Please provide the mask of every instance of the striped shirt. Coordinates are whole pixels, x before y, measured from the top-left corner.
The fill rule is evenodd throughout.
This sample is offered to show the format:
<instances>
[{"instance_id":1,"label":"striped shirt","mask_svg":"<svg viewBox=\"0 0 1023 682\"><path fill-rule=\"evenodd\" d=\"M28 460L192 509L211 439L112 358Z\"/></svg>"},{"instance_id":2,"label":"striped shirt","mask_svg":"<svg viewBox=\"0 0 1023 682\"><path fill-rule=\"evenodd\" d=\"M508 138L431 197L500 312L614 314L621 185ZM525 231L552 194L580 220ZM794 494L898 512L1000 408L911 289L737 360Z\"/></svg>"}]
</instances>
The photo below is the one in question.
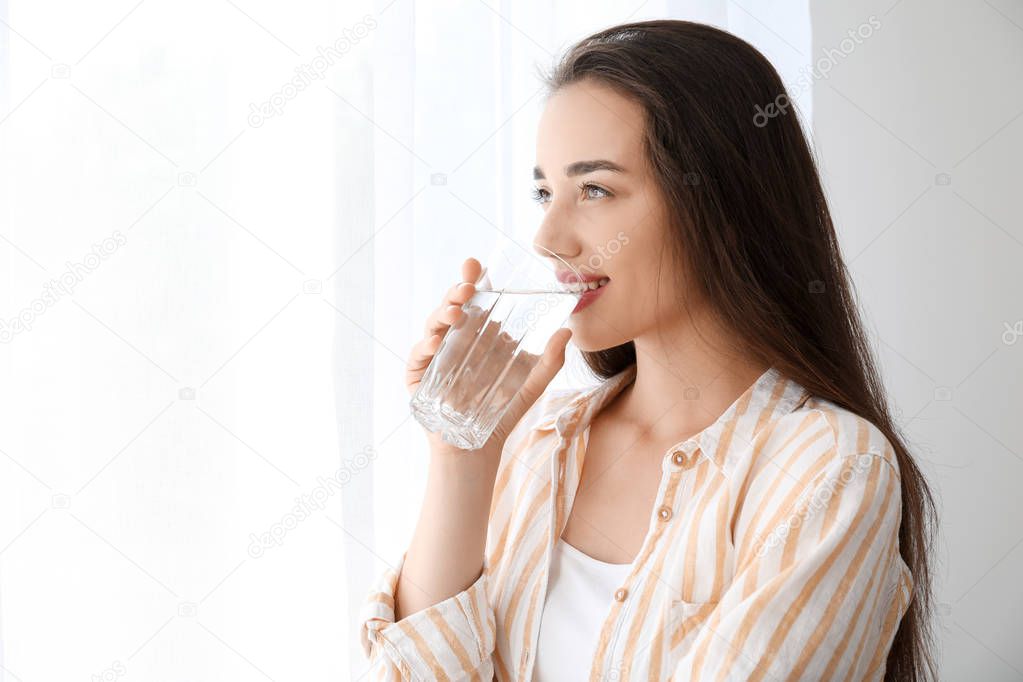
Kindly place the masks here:
<instances>
[{"instance_id":1,"label":"striped shirt","mask_svg":"<svg viewBox=\"0 0 1023 682\"><path fill-rule=\"evenodd\" d=\"M809 392L771 366L710 426L670 447L663 455L662 474L645 538L625 580L609 599L589 673L590 681L833 680L882 680L889 648L909 601L914 578L899 553L901 494L899 471L892 445L871 422ZM363 605L361 643L370 661L369 679L530 681L553 546L564 528L580 478L591 419L636 375L635 364L588 390L547 389L507 439L495 483L482 574L468 589L394 623L394 590L404 557L380 576Z\"/></svg>"}]
</instances>

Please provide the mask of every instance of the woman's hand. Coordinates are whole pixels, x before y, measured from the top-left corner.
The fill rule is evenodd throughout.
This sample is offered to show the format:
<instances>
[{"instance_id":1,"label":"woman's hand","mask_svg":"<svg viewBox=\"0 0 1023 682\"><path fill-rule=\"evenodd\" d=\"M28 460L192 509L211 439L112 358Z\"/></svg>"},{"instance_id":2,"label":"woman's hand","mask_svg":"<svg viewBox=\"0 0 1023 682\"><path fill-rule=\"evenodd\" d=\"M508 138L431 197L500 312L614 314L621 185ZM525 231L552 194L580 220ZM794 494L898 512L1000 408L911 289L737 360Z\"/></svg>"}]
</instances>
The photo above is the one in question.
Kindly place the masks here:
<instances>
[{"instance_id":1,"label":"woman's hand","mask_svg":"<svg viewBox=\"0 0 1023 682\"><path fill-rule=\"evenodd\" d=\"M414 393L448 330L466 314L461 307L474 296L483 269L479 261L470 257L462 263L461 282L455 284L447 291L438 307L432 311L425 322L423 338L412 348L406 369L406 385L410 395ZM566 345L571 336L571 330L564 328L557 331L548 342L543 355L511 402L488 441L478 450L472 451L475 457L481 456L495 465L498 460L505 441L519 421L540 396L563 365ZM444 442L439 432L426 432L432 454L456 455L470 452Z\"/></svg>"},{"instance_id":2,"label":"woman's hand","mask_svg":"<svg viewBox=\"0 0 1023 682\"><path fill-rule=\"evenodd\" d=\"M480 450L467 451L445 442L439 433L426 432L431 452L422 509L395 588L395 618L400 619L461 592L478 580L482 571L493 490L504 444L511 431L546 388L563 364L565 347L571 335L570 329L561 329L552 336L542 357L532 369L489 439ZM473 296L482 271L480 262L470 257L462 265L461 282L452 287L426 321L423 338L413 348L407 365L406 384L410 393L414 393L449 328L464 316L461 306Z\"/></svg>"},{"instance_id":3,"label":"woman's hand","mask_svg":"<svg viewBox=\"0 0 1023 682\"><path fill-rule=\"evenodd\" d=\"M475 292L475 283L479 280L482 270L480 263L474 258L467 258L462 265L462 279L448 290L439 306L431 312L424 325L424 337L412 348L406 370L406 384L410 395L414 394L430 362L436 353L447 330L463 316L462 305L471 299Z\"/></svg>"}]
</instances>

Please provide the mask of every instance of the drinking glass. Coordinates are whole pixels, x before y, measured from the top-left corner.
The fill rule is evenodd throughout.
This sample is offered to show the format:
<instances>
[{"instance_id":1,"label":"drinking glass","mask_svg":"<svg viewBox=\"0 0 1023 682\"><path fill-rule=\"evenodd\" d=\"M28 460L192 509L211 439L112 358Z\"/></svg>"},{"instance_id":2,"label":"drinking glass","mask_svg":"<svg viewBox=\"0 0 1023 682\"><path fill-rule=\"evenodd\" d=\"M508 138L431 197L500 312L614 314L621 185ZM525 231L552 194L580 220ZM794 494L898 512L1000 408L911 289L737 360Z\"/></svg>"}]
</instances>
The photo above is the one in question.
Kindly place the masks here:
<instances>
[{"instance_id":1,"label":"drinking glass","mask_svg":"<svg viewBox=\"0 0 1023 682\"><path fill-rule=\"evenodd\" d=\"M472 298L461 307L464 312L459 321L449 327L410 401L410 407L417 421L431 432L440 432L444 441L462 449L473 450L482 447L490 437L512 400L540 358L550 338L569 318L580 298L580 293L570 291L556 276L556 271L569 272L581 279L580 271L540 245L509 241L501 243L487 261Z\"/></svg>"}]
</instances>

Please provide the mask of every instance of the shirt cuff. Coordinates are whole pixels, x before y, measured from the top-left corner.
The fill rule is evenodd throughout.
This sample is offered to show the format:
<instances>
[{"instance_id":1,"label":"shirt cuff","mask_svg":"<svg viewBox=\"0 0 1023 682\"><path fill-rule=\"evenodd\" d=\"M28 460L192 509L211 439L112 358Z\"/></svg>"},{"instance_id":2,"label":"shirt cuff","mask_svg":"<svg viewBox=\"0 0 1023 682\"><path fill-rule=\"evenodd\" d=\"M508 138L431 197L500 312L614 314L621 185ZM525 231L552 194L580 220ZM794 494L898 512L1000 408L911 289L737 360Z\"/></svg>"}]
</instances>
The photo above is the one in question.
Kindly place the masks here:
<instances>
[{"instance_id":1,"label":"shirt cuff","mask_svg":"<svg viewBox=\"0 0 1023 682\"><path fill-rule=\"evenodd\" d=\"M380 575L364 601L361 613L361 642L365 654L374 661L383 656L407 679L459 678L479 669L485 660L489 660L494 648L496 623L488 599L488 574L485 568L475 582L466 589L440 602L394 622L394 603L396 586L406 557L403 553L397 567L387 569Z\"/></svg>"}]
</instances>

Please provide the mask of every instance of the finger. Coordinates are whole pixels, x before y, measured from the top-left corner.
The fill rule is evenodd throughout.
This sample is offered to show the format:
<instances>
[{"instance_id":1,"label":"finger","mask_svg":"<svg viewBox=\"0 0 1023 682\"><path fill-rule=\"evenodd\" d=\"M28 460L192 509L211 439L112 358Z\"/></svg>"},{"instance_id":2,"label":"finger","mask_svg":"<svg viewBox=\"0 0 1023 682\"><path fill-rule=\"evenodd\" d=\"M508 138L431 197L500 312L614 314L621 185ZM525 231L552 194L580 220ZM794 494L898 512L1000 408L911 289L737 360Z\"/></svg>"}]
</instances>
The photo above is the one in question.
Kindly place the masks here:
<instances>
[{"instance_id":1,"label":"finger","mask_svg":"<svg viewBox=\"0 0 1023 682\"><path fill-rule=\"evenodd\" d=\"M475 293L475 284L481 277L484 270L479 261L470 257L463 262L461 269L462 281L450 288L443 298L442 304L429 315L424 325L424 337L411 351L406 370L406 383L410 391L414 391L426 369L436 353L448 329L459 321L463 315L462 307Z\"/></svg>"},{"instance_id":2,"label":"finger","mask_svg":"<svg viewBox=\"0 0 1023 682\"><path fill-rule=\"evenodd\" d=\"M463 262L461 271L462 280L450 288L443 297L441 306L431 314L426 323L425 328L427 335L437 332L438 325L443 324L446 318L448 326L458 320L457 316L446 312L449 306L455 305L459 308L472 298L476 289L475 285L483 270L479 261L474 258L468 258Z\"/></svg>"},{"instance_id":3,"label":"finger","mask_svg":"<svg viewBox=\"0 0 1023 682\"><path fill-rule=\"evenodd\" d=\"M465 303L471 299L475 292L475 288L473 284L466 282L462 282L451 287L443 298L442 304L429 315L424 325L424 334L428 336L436 333L443 333L449 325L456 323L460 316L447 310L452 306L459 310Z\"/></svg>"},{"instance_id":4,"label":"finger","mask_svg":"<svg viewBox=\"0 0 1023 682\"><path fill-rule=\"evenodd\" d=\"M463 281L452 286L448 291L443 298L442 305L449 305L454 304L460 306L470 299L475 292L475 285L469 281Z\"/></svg>"},{"instance_id":5,"label":"finger","mask_svg":"<svg viewBox=\"0 0 1023 682\"><path fill-rule=\"evenodd\" d=\"M423 339L413 347L406 368L406 383L409 390L414 390L440 345L442 339L441 335L434 335Z\"/></svg>"},{"instance_id":6,"label":"finger","mask_svg":"<svg viewBox=\"0 0 1023 682\"><path fill-rule=\"evenodd\" d=\"M428 336L439 333L443 334L450 326L458 322L462 315L462 304L448 302L443 304L431 312L424 324L423 335Z\"/></svg>"},{"instance_id":7,"label":"finger","mask_svg":"<svg viewBox=\"0 0 1023 682\"><path fill-rule=\"evenodd\" d=\"M470 257L465 260L462 265L462 282L477 283L482 273L483 269L481 264L477 259Z\"/></svg>"},{"instance_id":8,"label":"finger","mask_svg":"<svg viewBox=\"0 0 1023 682\"><path fill-rule=\"evenodd\" d=\"M564 364L567 344L572 334L570 329L562 327L549 340L541 357L536 366L532 369L523 385L516 394L501 419L495 433L500 432L502 438L507 436L544 391Z\"/></svg>"}]
</instances>

